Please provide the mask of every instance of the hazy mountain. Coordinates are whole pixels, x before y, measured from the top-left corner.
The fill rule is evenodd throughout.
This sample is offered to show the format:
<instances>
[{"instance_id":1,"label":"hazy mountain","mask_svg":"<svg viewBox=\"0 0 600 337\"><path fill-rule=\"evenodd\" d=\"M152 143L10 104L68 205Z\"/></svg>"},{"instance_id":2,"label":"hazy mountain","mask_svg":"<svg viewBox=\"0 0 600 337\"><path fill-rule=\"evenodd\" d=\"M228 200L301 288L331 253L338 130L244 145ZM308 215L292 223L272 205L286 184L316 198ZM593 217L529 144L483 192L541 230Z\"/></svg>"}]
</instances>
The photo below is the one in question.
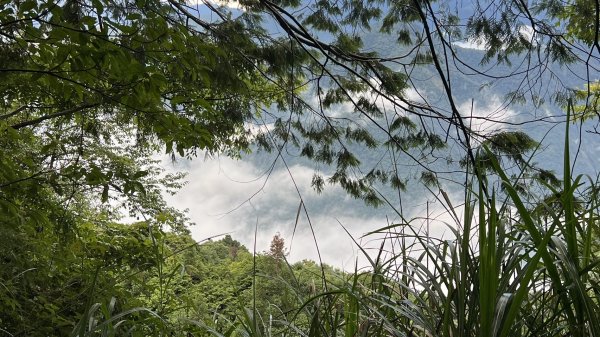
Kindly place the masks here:
<instances>
[{"instance_id":1,"label":"hazy mountain","mask_svg":"<svg viewBox=\"0 0 600 337\"><path fill-rule=\"evenodd\" d=\"M274 233L280 232L291 245L291 259L318 258L314 240L319 243L320 253L325 261L340 266L350 267L358 254L342 225L355 237L398 220L399 216L390 207L374 208L365 206L362 201L352 199L338 187L328 185L320 196L310 186L314 171L326 176L332 172L331 168L316 164L300 156L298 148L286 147L281 155L257 151L237 161L222 158L206 162L198 161L183 165L190 171L189 184L174 200L176 205L190 209L190 216L198 225L192 231L197 239L220 233L233 232L245 245L252 246L256 234L257 248L265 249ZM586 69L581 66L551 64L547 69L533 69L531 75L539 76L539 80L528 83L526 74L496 79L477 74L460 63L450 63L450 68L453 98L463 115L491 119L466 119L468 123L483 134L491 134L504 130L523 131L536 140L542 142L542 147L532 160L542 168L555 171L558 176L562 176L562 157L565 135L564 124L565 112L551 100L555 91L583 87ZM433 195L439 190L429 191L419 180L423 168L403 154L396 157L399 175L408 182L406 190L400 193L382 185L378 190L407 218L428 216L432 221L418 220L413 221L415 229L425 224L434 235L441 236L453 222ZM460 205L462 200L464 176L457 162L466 154L456 142L456 130L445 125L427 122L428 127L445 136L448 148L435 153L437 159L428 158L427 165L433 171L446 173L439 175L441 186L451 197L455 206ZM581 126L571 125L571 151L576 154L579 144L583 144L577 158L576 172L593 175L600 164L600 136L588 132L595 122ZM407 97L418 101L422 95L430 104L449 114L445 92L433 66L422 66L414 69L410 77L416 89L407 91ZM482 63L484 51L473 48L465 48L457 46L453 49L458 59L476 69L495 76L525 69L528 60L515 55L511 66L494 62ZM403 55L402 47L390 42L390 36L377 33L365 34L365 50L375 50L385 55ZM390 152L386 148L368 149L350 144L348 148L358 154L365 170L382 161L392 167ZM327 113L356 118L349 105L340 105ZM520 88L524 89L524 98L521 102L511 101L508 95ZM378 128L365 122L366 128L383 141L385 137ZM314 101L315 93L309 89L304 96L306 101ZM533 104L536 95L544 99L542 104ZM378 242L374 241L371 246L378 247Z\"/></svg>"}]
</instances>

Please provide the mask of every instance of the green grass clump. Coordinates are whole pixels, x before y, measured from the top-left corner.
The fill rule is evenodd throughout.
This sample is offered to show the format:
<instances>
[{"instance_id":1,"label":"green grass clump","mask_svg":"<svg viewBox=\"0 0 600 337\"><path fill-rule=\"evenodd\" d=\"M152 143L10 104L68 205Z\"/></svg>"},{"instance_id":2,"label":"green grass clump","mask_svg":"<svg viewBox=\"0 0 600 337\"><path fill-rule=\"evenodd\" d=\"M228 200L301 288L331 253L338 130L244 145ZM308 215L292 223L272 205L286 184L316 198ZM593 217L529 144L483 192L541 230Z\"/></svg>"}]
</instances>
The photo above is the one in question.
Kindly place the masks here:
<instances>
[{"instance_id":1,"label":"green grass clump","mask_svg":"<svg viewBox=\"0 0 600 337\"><path fill-rule=\"evenodd\" d=\"M387 233L376 260L370 259L371 271L363 274L355 273L342 291L346 294L335 299L345 302L343 319L337 334L344 337L363 336L487 336L491 337L522 336L600 336L599 305L599 225L598 184L591 179L585 185L583 176L571 176L568 129L564 153L564 178L560 188L541 182L550 196L532 202L531 193L524 197L516 182L510 179L490 150L482 148L500 185L496 190L490 187L491 177L483 179L474 174L465 194L463 217L459 218L445 194L448 210L458 223L450 227L451 236L441 240L425 236L415 230L411 220L385 227L372 233Z\"/></svg>"}]
</instances>

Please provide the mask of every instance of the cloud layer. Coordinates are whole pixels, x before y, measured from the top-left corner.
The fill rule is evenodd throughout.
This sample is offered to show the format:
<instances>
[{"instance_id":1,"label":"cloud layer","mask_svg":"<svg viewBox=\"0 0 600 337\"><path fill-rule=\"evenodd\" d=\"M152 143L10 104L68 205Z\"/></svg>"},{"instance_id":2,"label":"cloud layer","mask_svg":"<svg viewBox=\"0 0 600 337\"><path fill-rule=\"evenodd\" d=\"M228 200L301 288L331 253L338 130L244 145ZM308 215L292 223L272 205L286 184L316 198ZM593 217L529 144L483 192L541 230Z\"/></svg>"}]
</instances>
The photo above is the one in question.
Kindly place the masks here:
<instances>
[{"instance_id":1,"label":"cloud layer","mask_svg":"<svg viewBox=\"0 0 600 337\"><path fill-rule=\"evenodd\" d=\"M362 237L367 233L400 221L390 209L374 210L365 206L359 201L349 198L340 188L329 186L320 196L310 188L313 171L310 167L298 165L291 166L288 170L279 162L269 175L270 162L264 161L264 168L247 161L242 161L225 158L216 158L208 160L181 161L174 166L165 160L168 170L184 170L188 172L188 184L176 195L167 197L170 204L181 209L188 209L190 218L197 224L190 229L194 238L200 240L217 235L230 234L252 250L256 240L256 250L260 252L268 250L271 239L278 232L285 239L290 261L309 259L318 261L320 256L323 262L351 271L358 260L359 267L367 266L367 261L358 249L350 235L374 257L381 246L381 239L386 234L379 234ZM405 218L417 217L409 224L413 230L424 232L427 227L430 234L437 237L443 236L452 220L438 203L426 204L426 196L414 196L413 200L406 200L410 212ZM426 216L426 209L429 210L430 221L418 218ZM299 209L301 201L306 208ZM393 249L388 244L385 249Z\"/></svg>"}]
</instances>

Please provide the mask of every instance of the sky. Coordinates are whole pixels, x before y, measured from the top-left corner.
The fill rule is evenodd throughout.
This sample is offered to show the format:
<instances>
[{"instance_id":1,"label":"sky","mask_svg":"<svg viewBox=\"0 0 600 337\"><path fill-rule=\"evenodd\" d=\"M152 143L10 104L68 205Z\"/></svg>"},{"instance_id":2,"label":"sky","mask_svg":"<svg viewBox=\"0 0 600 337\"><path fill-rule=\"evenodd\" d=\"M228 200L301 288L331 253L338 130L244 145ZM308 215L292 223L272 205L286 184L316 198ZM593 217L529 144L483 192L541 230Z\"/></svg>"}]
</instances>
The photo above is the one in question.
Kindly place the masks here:
<instances>
[{"instance_id":1,"label":"sky","mask_svg":"<svg viewBox=\"0 0 600 337\"><path fill-rule=\"evenodd\" d=\"M187 184L174 196L165 196L170 205L182 210L188 209L188 215L195 225L190 228L193 237L198 241L215 236L229 234L252 251L256 245L256 252L268 251L271 238L278 233L284 238L289 261L294 262L306 259L323 262L348 271L368 266L368 262L357 244L364 248L371 257L377 255L383 234L364 235L390 225L399 223L401 219L390 207L373 209L350 197L340 187L328 185L320 195L310 187L315 168L301 164L290 164L288 169L280 159L271 169L276 156L269 157L262 154L260 160L232 159L224 156L211 158L199 157L192 160L178 159L174 164L169 157L162 160L165 170L187 172ZM416 181L402 196L404 216L410 223L411 228L420 233L428 232L433 238L452 239L450 228L459 228L461 220L456 222L441 202L443 198L439 191L428 192L421 186L419 191ZM498 131L498 126L485 118L511 122L518 114L514 109L501 109L503 102L498 96L488 95L486 101L462 101L459 106L467 123L480 132L491 133ZM580 153L579 166L585 171L593 171L600 163L600 145L587 147ZM446 191L458 217L462 219L464 195L460 186L443 183L442 188ZM551 148L562 149L564 142L561 128L555 128L548 137L543 150L552 153ZM572 153L579 144L577 137L573 137ZM563 158L555 158L554 165L560 167ZM388 240L385 249L389 251L394 240Z\"/></svg>"},{"instance_id":2,"label":"sky","mask_svg":"<svg viewBox=\"0 0 600 337\"><path fill-rule=\"evenodd\" d=\"M268 177L264 172L271 164L266 162L264 167L259 167L248 161L219 157L210 159L197 158L191 161L181 159L173 165L166 157L163 164L167 170L180 170L188 173L186 186L174 196L166 196L169 204L180 209L187 209L189 217L196 224L190 228L193 238L199 241L217 235L229 234L252 251L255 243L257 252L267 251L272 237L279 233L284 239L291 263L305 259L323 262L345 270L353 270L355 266L366 267L368 263L356 243L367 249L371 256L375 256L381 244L381 235L362 235L400 221L391 208L384 207L375 210L350 197L338 187L328 185L322 194L318 194L310 187L313 171L310 167L295 165L287 169L279 163ZM447 225L453 221L438 202L429 203L429 215L434 220L429 221L429 233L440 238L447 233ZM408 207L407 218L422 216L428 211L425 196L412 196L408 193L403 201ZM415 219L411 223L415 230L424 230L425 220ZM461 196L453 194L452 199L460 200ZM299 209L301 201L306 208ZM460 206L457 213L462 213Z\"/></svg>"},{"instance_id":3,"label":"sky","mask_svg":"<svg viewBox=\"0 0 600 337\"><path fill-rule=\"evenodd\" d=\"M339 190L328 188L322 195L317 195L309 188L313 172L310 168L298 166L290 167L290 173L278 166L269 177L265 175L265 168L260 168L246 161L221 157L176 164L188 172L187 185L169 201L175 207L188 210L190 218L196 223L191 229L193 237L197 240L216 235L229 234L253 251L256 230L256 251L266 251L273 236L278 233L285 239L290 261L306 259L318 260L317 251L307 217L303 209L298 217L298 210L302 199L306 201L309 216L323 261L341 267L353 264L357 255L351 239L344 231L340 224L347 226L350 232L357 236L362 235L360 228L375 228L379 219L365 218L356 213L349 217L343 209L344 197ZM340 208L329 210L328 214L316 214L310 211L310 204L325 198L340 198ZM294 180L299 190L295 189Z\"/></svg>"},{"instance_id":4,"label":"sky","mask_svg":"<svg viewBox=\"0 0 600 337\"><path fill-rule=\"evenodd\" d=\"M400 222L400 217L389 207L374 209L364 205L362 201L354 200L337 186L328 185L320 195L310 187L315 168L301 164L290 164L289 170L280 159L272 166L276 156L269 157L263 154L260 160L232 159L224 156L211 158L199 157L192 160L178 159L174 164L170 158L164 158L163 165L166 170L187 172L187 183L175 196L166 196L168 204L177 208L188 211L188 215L195 224L190 228L193 238L199 241L213 236L229 234L252 251L256 243L256 252L268 251L271 238L278 233L284 238L290 261L294 262L306 259L323 262L347 270L367 266L367 260L358 248L357 243L372 256L376 255L381 243L382 234L363 236L375 230ZM404 216L414 230L423 232L427 226L430 235L437 238L451 239L449 228L459 226L440 201L444 197L437 191L431 193L422 188L418 189L413 185L402 196ZM500 109L503 103L499 97L489 94L487 102L465 101L459 105L467 123L482 133L498 132L498 125L485 119L490 118L509 122L518 114L512 109ZM447 192L458 216L462 218L464 197L460 186L446 184L442 187Z\"/></svg>"},{"instance_id":5,"label":"sky","mask_svg":"<svg viewBox=\"0 0 600 337\"><path fill-rule=\"evenodd\" d=\"M280 234L285 240L289 261L294 262L306 259L323 262L345 270L367 267L368 261L358 246L363 247L370 256L376 256L381 246L383 234L366 234L389 225L398 223L402 220L391 207L386 206L376 209L367 206L361 201L353 199L339 187L328 185L320 195L310 187L315 167L291 163L288 169L280 159L269 173L276 156L270 157L262 155L260 160L232 159L224 156L211 158L199 157L192 160L180 159L174 164L169 157L162 160L165 170L187 172L187 184L174 196L166 196L167 202L178 209L188 210L188 215L195 225L190 228L193 237L198 241L218 235L229 234L252 251L255 244L257 252L268 251L270 242L275 234ZM433 194L411 187L402 197L404 217L415 231L427 232L435 238L451 238L448 226L457 227L456 223L441 203ZM506 120L515 115L512 110L498 111L501 100L490 96L490 102L468 102L466 121L481 132L495 132L499 127L479 118L488 117ZM352 107L343 104L334 107L327 113L336 117L351 117ZM449 186L446 190L456 208L456 213L462 216L461 202L464 195L453 193L453 188ZM369 95L382 110L393 111L391 103ZM406 93L407 98L415 101L422 99L413 89ZM390 244L395 240L388 240L385 249L391 250Z\"/></svg>"},{"instance_id":6,"label":"sky","mask_svg":"<svg viewBox=\"0 0 600 337\"><path fill-rule=\"evenodd\" d=\"M380 228L399 222L399 218L390 207L374 210L367 207L360 201L354 200L338 187L328 185L322 194L317 194L310 186L315 168L296 163L287 169L280 160L269 175L269 169L274 159L261 162L254 160L237 160L225 157L205 158L200 157L190 161L181 158L174 164L168 157L162 162L166 170L187 172L187 184L174 196L165 196L170 205L180 209L187 209L189 217L196 224L190 228L193 237L199 241L213 236L229 234L252 251L255 245L258 252L267 251L272 237L279 233L285 240L289 254L288 259L293 262L305 259L317 260L351 271L355 265L364 266L368 263L357 245L368 248L368 254L375 255L381 243L381 235L363 235ZM439 238L451 238L448 228L458 226L434 194L408 192L403 195L404 217L411 220L411 227L420 232L428 224L430 235ZM492 93L485 93L483 100L476 101L466 98L459 102L459 109L467 124L481 133L488 134L499 131L499 124L491 121L512 121L519 117L516 108L506 108L503 98ZM463 211L461 204L463 197L458 189L446 188L460 218ZM458 47L479 50L485 49L485 42L467 40L454 43ZM382 110L393 111L393 105L389 102L367 94L355 96L373 99ZM430 90L426 87L418 92L409 89L405 94L406 98L417 102L422 100L420 94L427 96ZM336 117L350 117L351 106L339 106L329 114ZM530 27L523 26L521 34L534 41L534 35ZM555 141L554 146L562 147L563 137L556 137L549 142ZM583 160L588 163L600 163L598 157ZM600 153L598 145L593 151ZM236 8L236 3L232 3L231 7ZM433 220L424 221L425 217Z\"/></svg>"}]
</instances>

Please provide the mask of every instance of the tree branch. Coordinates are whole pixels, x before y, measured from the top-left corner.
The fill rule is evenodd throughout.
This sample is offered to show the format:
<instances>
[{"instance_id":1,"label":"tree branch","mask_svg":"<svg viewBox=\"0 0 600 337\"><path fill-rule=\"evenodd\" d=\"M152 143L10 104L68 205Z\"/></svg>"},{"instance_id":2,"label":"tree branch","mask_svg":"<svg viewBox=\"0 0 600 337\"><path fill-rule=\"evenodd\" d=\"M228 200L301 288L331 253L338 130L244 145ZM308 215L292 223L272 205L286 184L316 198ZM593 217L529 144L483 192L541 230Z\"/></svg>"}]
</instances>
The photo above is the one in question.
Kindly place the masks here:
<instances>
[{"instance_id":1,"label":"tree branch","mask_svg":"<svg viewBox=\"0 0 600 337\"><path fill-rule=\"evenodd\" d=\"M64 116L86 109L98 106L98 103L90 104L92 103L84 103L84 104L68 109L51 114L42 116L38 118L31 120L15 124L11 126L14 129L19 129L30 126L36 125L44 121Z\"/></svg>"},{"instance_id":2,"label":"tree branch","mask_svg":"<svg viewBox=\"0 0 600 337\"><path fill-rule=\"evenodd\" d=\"M0 120L5 120L15 115L28 108L30 107L26 105L24 105L13 111L9 113L2 115L0 115Z\"/></svg>"}]
</instances>

